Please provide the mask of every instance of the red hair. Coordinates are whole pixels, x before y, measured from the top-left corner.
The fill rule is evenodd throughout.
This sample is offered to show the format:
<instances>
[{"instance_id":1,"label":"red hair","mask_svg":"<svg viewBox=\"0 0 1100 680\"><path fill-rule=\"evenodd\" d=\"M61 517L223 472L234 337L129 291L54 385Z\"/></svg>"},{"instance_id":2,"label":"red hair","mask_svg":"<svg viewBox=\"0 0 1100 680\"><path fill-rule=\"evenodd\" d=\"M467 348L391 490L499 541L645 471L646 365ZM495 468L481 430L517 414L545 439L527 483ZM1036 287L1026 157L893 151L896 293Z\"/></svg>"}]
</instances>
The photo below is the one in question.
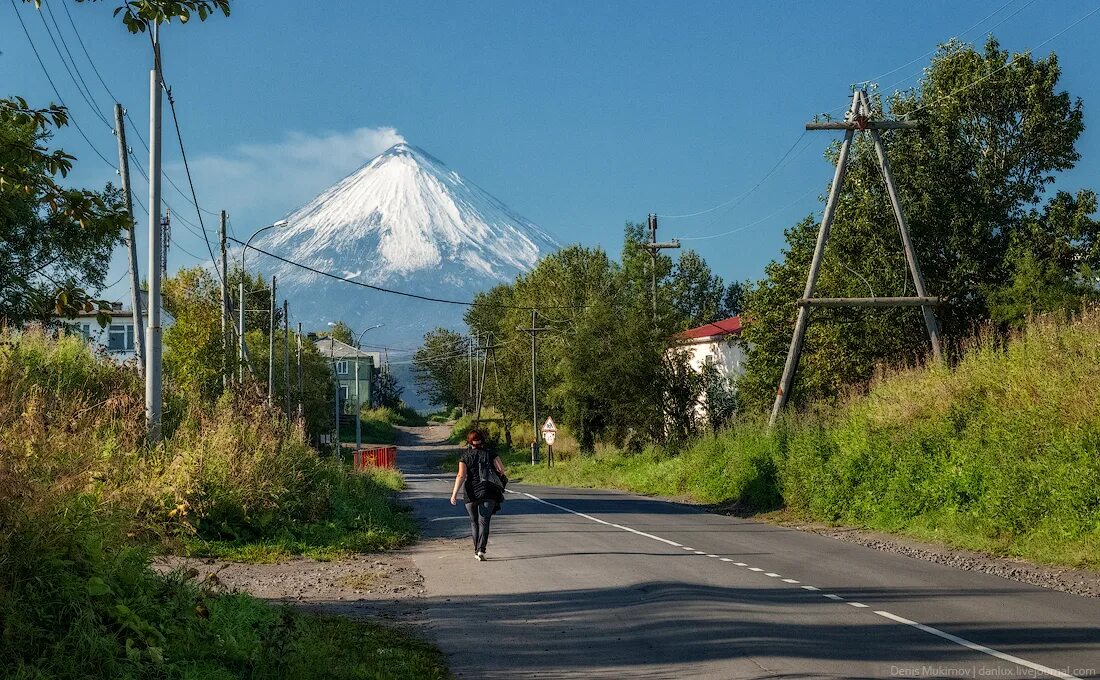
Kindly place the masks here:
<instances>
[{"instance_id":1,"label":"red hair","mask_svg":"<svg viewBox=\"0 0 1100 680\"><path fill-rule=\"evenodd\" d=\"M484 442L484 437L480 431L476 430L472 430L467 434L466 439L467 443L471 445L473 444L474 440L478 440Z\"/></svg>"}]
</instances>

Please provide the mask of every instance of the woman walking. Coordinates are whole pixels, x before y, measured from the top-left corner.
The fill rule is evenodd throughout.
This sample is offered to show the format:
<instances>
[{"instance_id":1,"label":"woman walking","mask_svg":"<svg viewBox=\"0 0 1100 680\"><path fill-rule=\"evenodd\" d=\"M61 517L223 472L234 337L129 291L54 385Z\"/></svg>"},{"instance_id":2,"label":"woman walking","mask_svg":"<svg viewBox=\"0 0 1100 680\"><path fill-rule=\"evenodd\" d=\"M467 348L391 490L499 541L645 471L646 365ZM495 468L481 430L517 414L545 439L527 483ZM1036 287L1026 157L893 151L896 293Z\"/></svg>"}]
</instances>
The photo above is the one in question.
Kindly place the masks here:
<instances>
[{"instance_id":1,"label":"woman walking","mask_svg":"<svg viewBox=\"0 0 1100 680\"><path fill-rule=\"evenodd\" d=\"M459 487L463 488L466 508L470 516L475 553L475 559L484 562L491 517L498 510L503 499L503 486L507 481L506 472L500 459L495 453L488 451L484 448L484 437L481 432L474 430L467 434L468 448L461 457L450 501L455 506Z\"/></svg>"}]
</instances>

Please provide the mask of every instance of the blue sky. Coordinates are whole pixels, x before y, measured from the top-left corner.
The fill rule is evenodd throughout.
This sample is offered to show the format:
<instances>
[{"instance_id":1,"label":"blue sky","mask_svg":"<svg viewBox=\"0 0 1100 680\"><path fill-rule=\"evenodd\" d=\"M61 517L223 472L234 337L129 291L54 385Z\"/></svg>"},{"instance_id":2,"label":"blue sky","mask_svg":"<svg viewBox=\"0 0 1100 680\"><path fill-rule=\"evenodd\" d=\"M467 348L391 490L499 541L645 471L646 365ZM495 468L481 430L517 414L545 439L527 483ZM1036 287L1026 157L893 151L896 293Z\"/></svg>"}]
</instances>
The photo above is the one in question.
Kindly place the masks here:
<instances>
[{"instance_id":1,"label":"blue sky","mask_svg":"<svg viewBox=\"0 0 1100 680\"><path fill-rule=\"evenodd\" d=\"M166 78L174 91L200 204L209 211L229 210L233 230L240 238L280 218L396 140L404 139L427 150L562 241L598 245L618 253L624 221L703 211L750 191L789 149L787 161L747 197L699 216L661 219L660 238L735 234L683 244L698 249L725 279L757 278L783 247L783 228L821 207L817 199L832 174L821 154L834 135L817 132L801 137L803 124L817 113L845 108L851 83L881 76L881 84L896 89L914 84L937 44L955 36L980 44L991 29L1007 50L1057 51L1063 68L1062 88L1084 100L1087 128L1079 143L1083 161L1058 181L1061 188L1100 187L1100 134L1094 129L1100 109L1100 12L1050 41L1051 37L1098 7L1098 0L886 3L845 6L832 2L481 2L381 3L364 1L236 0L232 17L167 27L162 36ZM75 4L67 6L102 77L147 136L149 39L130 35L112 15L113 0ZM39 106L55 99L9 1L0 3L0 96L20 94ZM55 31L51 18L16 0L17 9L64 100L95 146L111 161L118 159L114 136L79 95L41 21ZM71 128L59 133L56 143L80 158L71 180L86 187L112 180L114 173ZM49 0L62 35L100 110L109 120L111 101L77 42L61 0ZM196 263L207 249L195 229L175 221L171 269ZM165 163L171 178L187 190L172 129L165 119ZM168 185L164 197L183 220L198 223L192 207ZM125 259L116 256L108 284L123 275ZM144 159L148 156L131 130L131 145ZM148 191L135 173L135 192L144 199ZM125 294L124 281L107 291L116 297ZM204 214L208 230L216 234L216 218Z\"/></svg>"}]
</instances>

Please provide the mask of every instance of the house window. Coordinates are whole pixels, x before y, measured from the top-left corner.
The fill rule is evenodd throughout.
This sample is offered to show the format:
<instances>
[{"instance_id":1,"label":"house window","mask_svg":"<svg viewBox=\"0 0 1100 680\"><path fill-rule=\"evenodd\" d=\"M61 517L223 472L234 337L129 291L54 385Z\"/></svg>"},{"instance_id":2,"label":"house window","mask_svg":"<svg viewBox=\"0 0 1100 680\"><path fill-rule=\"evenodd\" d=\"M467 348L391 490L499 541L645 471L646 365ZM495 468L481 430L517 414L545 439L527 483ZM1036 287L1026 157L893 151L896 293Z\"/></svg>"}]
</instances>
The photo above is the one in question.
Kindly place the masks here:
<instances>
[{"instance_id":1,"label":"house window","mask_svg":"<svg viewBox=\"0 0 1100 680\"><path fill-rule=\"evenodd\" d=\"M108 351L132 351L134 348L134 329L132 325L112 324L108 330Z\"/></svg>"},{"instance_id":2,"label":"house window","mask_svg":"<svg viewBox=\"0 0 1100 680\"><path fill-rule=\"evenodd\" d=\"M91 328L90 324L85 323L80 325L80 332L85 340L91 340Z\"/></svg>"},{"instance_id":3,"label":"house window","mask_svg":"<svg viewBox=\"0 0 1100 680\"><path fill-rule=\"evenodd\" d=\"M348 375L348 361L344 360L335 362L336 372L339 375Z\"/></svg>"},{"instance_id":4,"label":"house window","mask_svg":"<svg viewBox=\"0 0 1100 680\"><path fill-rule=\"evenodd\" d=\"M346 402L349 397L349 387L341 385L339 389L340 398L341 402Z\"/></svg>"}]
</instances>

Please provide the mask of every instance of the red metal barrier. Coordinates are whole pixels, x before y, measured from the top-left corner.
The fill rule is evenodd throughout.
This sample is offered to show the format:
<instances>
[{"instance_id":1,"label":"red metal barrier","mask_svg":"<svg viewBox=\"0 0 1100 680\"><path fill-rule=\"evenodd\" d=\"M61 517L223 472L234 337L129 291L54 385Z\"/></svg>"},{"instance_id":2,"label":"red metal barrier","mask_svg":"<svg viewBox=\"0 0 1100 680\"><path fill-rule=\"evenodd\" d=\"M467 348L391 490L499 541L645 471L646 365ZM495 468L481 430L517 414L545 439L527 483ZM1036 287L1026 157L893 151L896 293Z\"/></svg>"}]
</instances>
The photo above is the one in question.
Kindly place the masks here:
<instances>
[{"instance_id":1,"label":"red metal barrier","mask_svg":"<svg viewBox=\"0 0 1100 680\"><path fill-rule=\"evenodd\" d=\"M362 469L369 466L388 468L394 468L396 463L396 456L397 448L394 446L383 446L360 449L354 453L353 459L355 469Z\"/></svg>"}]
</instances>

